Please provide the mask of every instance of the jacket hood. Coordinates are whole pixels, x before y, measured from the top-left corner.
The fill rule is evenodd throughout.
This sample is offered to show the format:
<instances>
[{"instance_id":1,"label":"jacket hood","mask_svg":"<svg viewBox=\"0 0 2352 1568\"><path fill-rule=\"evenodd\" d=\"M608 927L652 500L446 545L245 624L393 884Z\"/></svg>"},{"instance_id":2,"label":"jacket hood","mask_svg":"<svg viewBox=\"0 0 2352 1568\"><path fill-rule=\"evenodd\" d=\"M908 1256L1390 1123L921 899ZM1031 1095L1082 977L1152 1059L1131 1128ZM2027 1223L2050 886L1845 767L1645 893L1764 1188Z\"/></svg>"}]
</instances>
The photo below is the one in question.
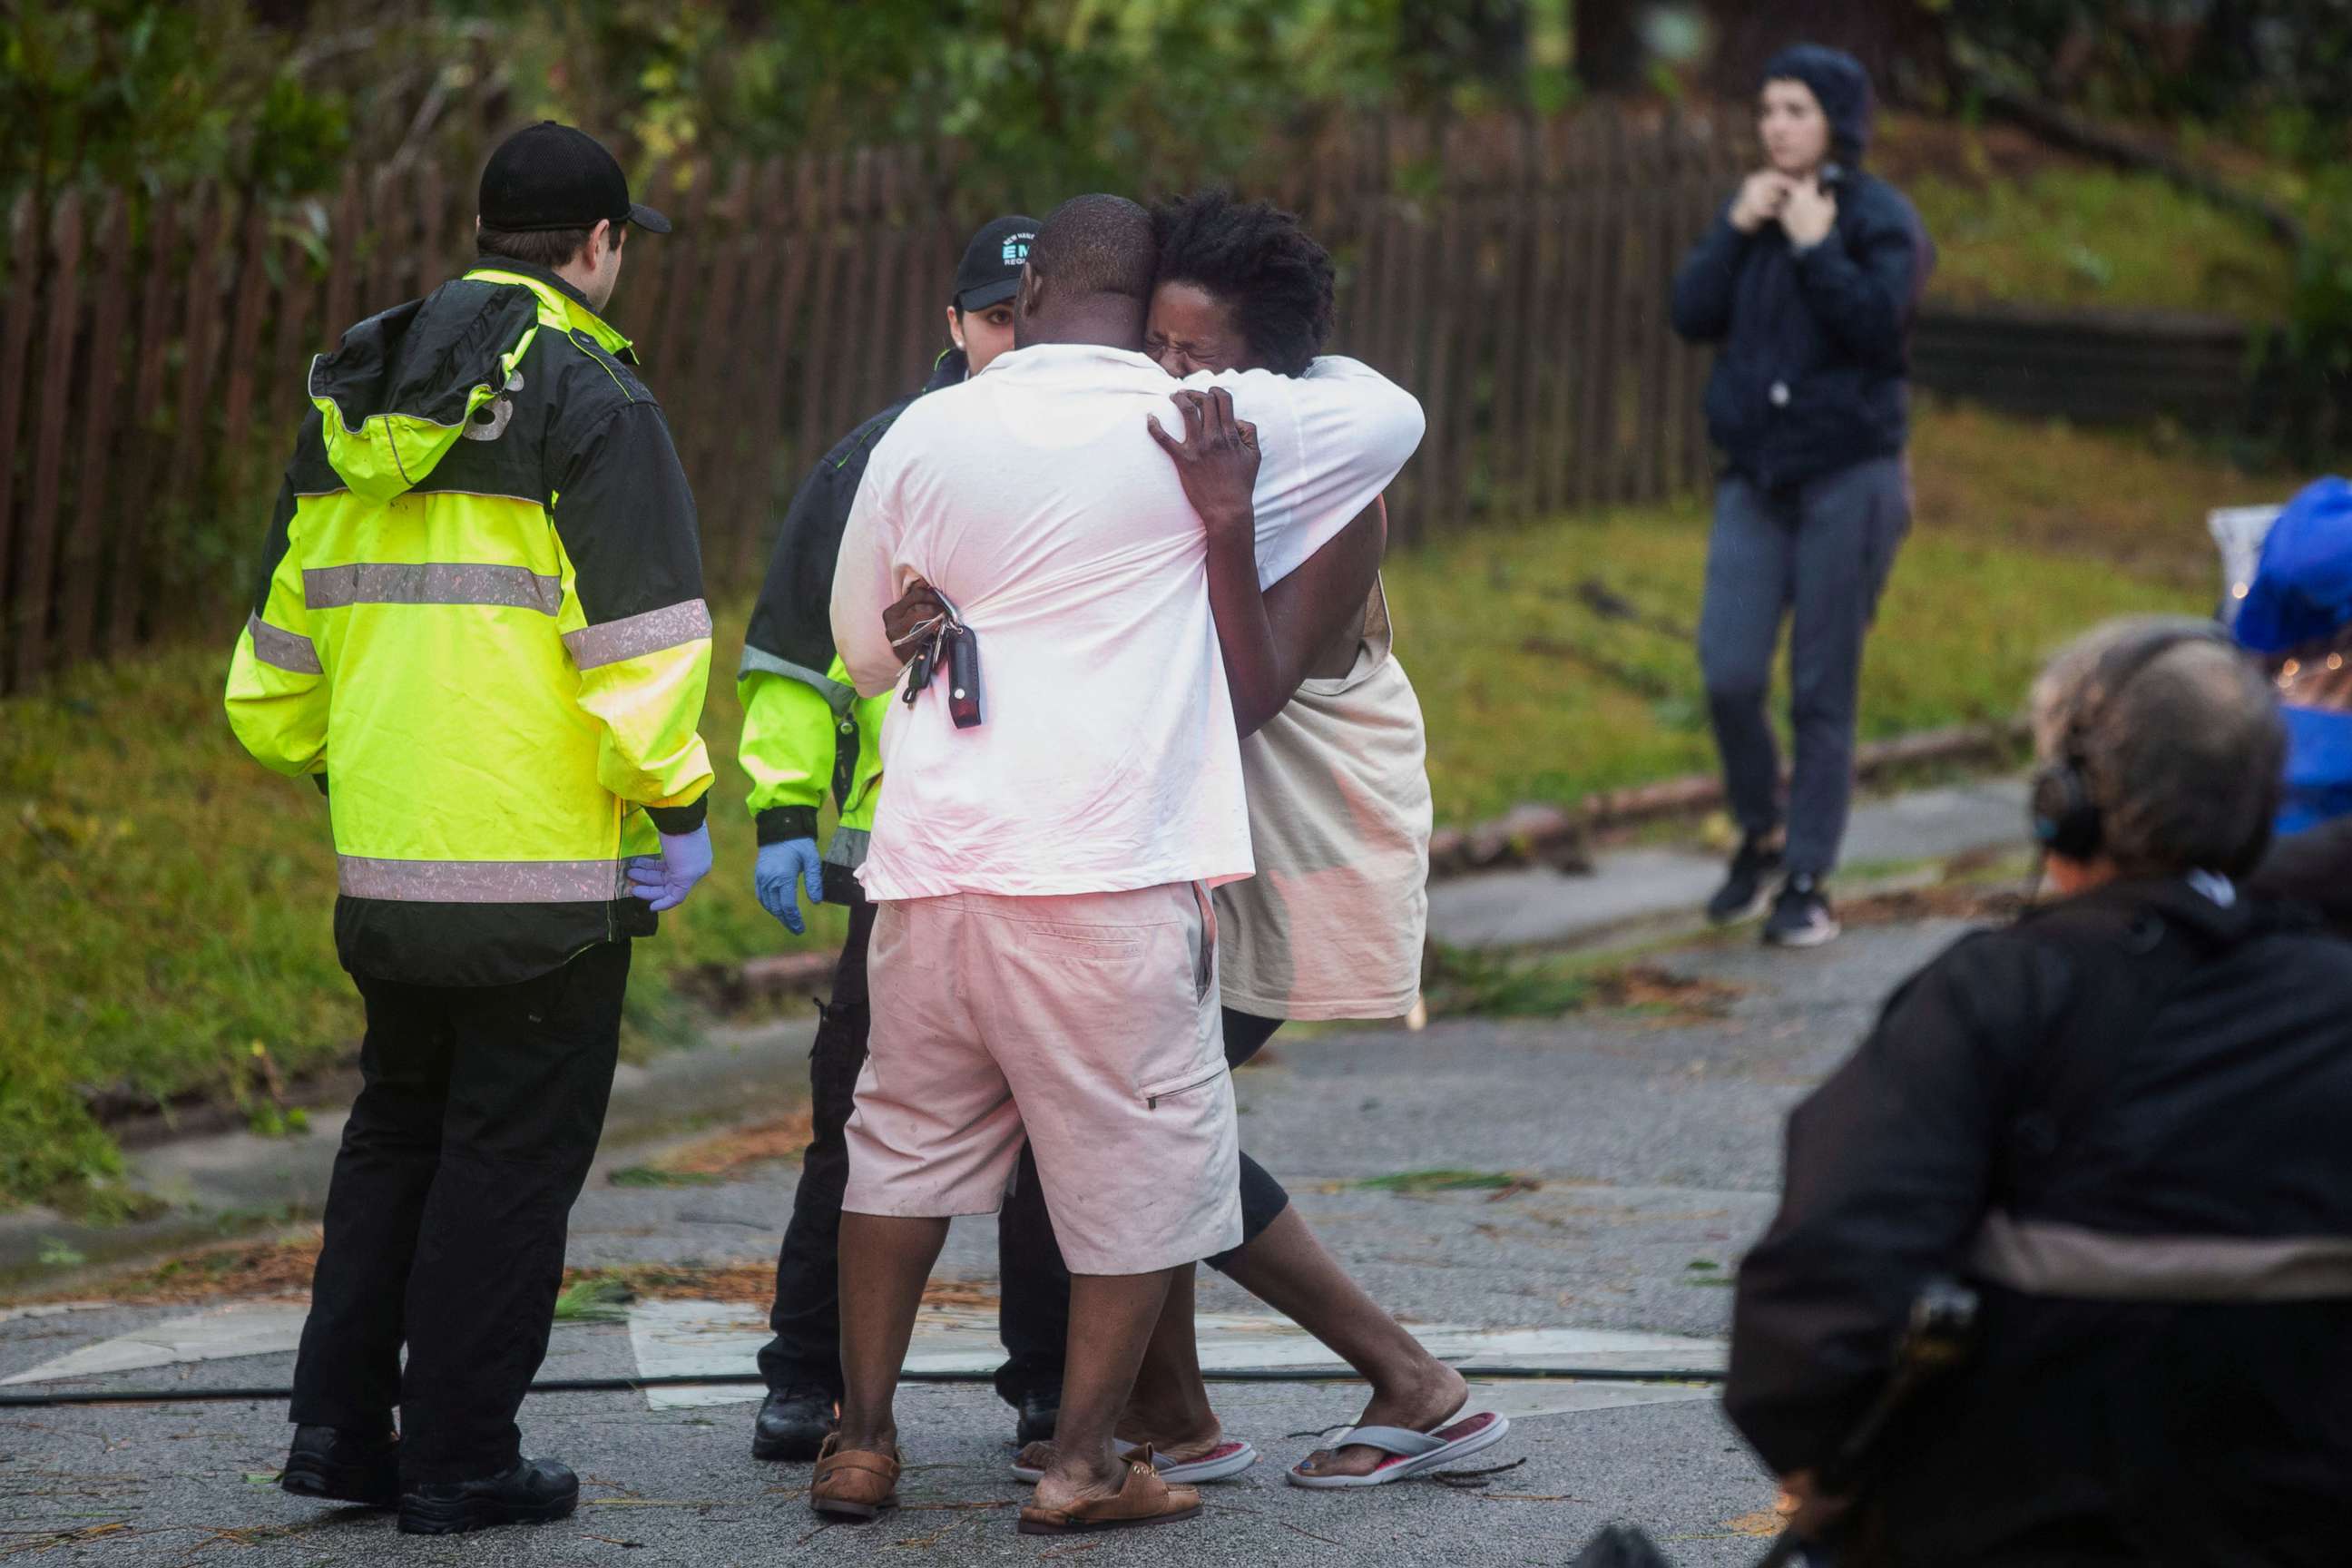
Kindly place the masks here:
<instances>
[{"instance_id":1,"label":"jacket hood","mask_svg":"<svg viewBox=\"0 0 2352 1568\"><path fill-rule=\"evenodd\" d=\"M442 286L425 299L394 308L350 328L336 350L313 360L309 384L310 398L322 415L327 458L353 492L374 501L391 500L425 479L470 422L498 417L488 405L509 386L540 324L541 301L530 289L460 279Z\"/></svg>"},{"instance_id":2,"label":"jacket hood","mask_svg":"<svg viewBox=\"0 0 2352 1568\"><path fill-rule=\"evenodd\" d=\"M1867 72L1855 58L1843 51L1814 44L1797 44L1776 54L1764 67L1761 81L1794 79L1805 83L1821 104L1831 125L1833 151L1847 162L1858 161L1867 149L1872 132L1873 89Z\"/></svg>"},{"instance_id":3,"label":"jacket hood","mask_svg":"<svg viewBox=\"0 0 2352 1568\"><path fill-rule=\"evenodd\" d=\"M2276 654L2330 636L2352 622L2352 483L2329 476L2305 487L2283 509L2263 537L2258 566L2235 619L2234 631L2242 645L2258 652Z\"/></svg>"}]
</instances>

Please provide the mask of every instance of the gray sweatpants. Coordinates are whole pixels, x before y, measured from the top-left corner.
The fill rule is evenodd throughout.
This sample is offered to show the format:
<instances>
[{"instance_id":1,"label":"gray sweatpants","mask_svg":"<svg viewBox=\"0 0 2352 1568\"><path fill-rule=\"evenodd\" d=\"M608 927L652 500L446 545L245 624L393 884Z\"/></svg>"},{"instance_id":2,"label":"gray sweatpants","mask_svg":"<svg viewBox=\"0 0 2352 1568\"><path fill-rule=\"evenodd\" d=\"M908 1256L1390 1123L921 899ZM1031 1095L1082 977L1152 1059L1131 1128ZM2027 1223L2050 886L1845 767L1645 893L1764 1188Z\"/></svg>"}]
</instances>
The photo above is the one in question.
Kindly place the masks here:
<instances>
[{"instance_id":1,"label":"gray sweatpants","mask_svg":"<svg viewBox=\"0 0 2352 1568\"><path fill-rule=\"evenodd\" d=\"M1731 814L1744 832L1767 834L1781 825L1778 747L1766 707L1773 658L1784 613L1792 617L1790 647L1794 757L1788 804L1786 864L1790 872L1825 876L1836 864L1849 809L1860 664L1864 636L1911 514L1906 460L1898 456L1862 462L1780 491L1768 492L1735 475L1725 475L1717 489L1699 637L1699 653Z\"/></svg>"}]
</instances>

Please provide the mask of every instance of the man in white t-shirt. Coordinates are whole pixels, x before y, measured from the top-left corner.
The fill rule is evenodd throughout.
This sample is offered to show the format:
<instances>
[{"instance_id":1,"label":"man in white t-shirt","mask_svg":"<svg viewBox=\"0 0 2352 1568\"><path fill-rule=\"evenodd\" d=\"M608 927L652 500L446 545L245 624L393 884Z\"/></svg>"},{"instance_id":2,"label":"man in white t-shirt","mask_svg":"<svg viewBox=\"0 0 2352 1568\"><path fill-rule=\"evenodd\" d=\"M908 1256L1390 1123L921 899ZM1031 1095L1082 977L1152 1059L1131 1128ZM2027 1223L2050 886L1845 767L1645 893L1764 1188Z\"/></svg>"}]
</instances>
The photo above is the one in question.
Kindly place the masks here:
<instances>
[{"instance_id":1,"label":"man in white t-shirt","mask_svg":"<svg viewBox=\"0 0 2352 1568\"><path fill-rule=\"evenodd\" d=\"M1220 1034L1211 887L1252 874L1239 749L1206 590L1204 533L1147 423L1181 434L1171 384L1139 347L1156 263L1150 216L1132 202L1098 195L1066 203L1039 231L1019 295L1015 350L971 380L913 405L875 450L845 533L832 604L835 644L861 694L888 689L901 674L881 614L915 577L929 582L977 637L982 723L956 727L946 677L893 710L884 733L886 791L860 880L877 902L871 1054L857 1090L841 1246L845 1391L839 1434L818 1467L811 1506L835 1517L866 1517L891 1500L898 1466L891 1398L924 1284L953 1215L994 1211L1026 1136L1075 1284L1055 1461L1021 1520L1025 1533L1153 1522L1197 1510L1197 1495L1115 1457L1111 1434L1177 1268L1239 1242L1236 1132ZM1423 420L1413 398L1354 362L1329 359L1297 381L1258 372L1217 377L1259 433L1258 557L1269 582L1293 571L1385 489L1419 442Z\"/></svg>"}]
</instances>

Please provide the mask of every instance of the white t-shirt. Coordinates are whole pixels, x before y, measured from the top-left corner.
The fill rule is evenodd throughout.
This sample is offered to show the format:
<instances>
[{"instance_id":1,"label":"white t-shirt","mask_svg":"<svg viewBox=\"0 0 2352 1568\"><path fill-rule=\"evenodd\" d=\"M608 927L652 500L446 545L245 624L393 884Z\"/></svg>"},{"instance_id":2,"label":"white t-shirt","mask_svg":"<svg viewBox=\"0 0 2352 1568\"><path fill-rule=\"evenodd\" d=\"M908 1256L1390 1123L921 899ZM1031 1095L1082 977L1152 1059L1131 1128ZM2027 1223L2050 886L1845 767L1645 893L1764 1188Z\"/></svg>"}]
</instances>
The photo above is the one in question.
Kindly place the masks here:
<instances>
[{"instance_id":1,"label":"white t-shirt","mask_svg":"<svg viewBox=\"0 0 2352 1568\"><path fill-rule=\"evenodd\" d=\"M1180 387L1227 386L1239 416L1257 425L1262 461L1255 499L1260 578L1271 584L1297 568L1386 488L1418 445L1424 425L1417 400L1353 360L1324 358L1302 379L1253 372L1174 382L1140 353L1052 343L1002 355L982 374L916 401L877 445L845 527L831 605L835 647L862 695L891 689L903 668L882 626L881 612L918 575L936 586L978 636L983 724L965 731L951 725L944 680L888 713L881 742L886 777L861 882L877 900L971 892L1043 897L1246 878L1253 869L1239 747L1208 598L1203 527L1145 419L1181 437L1185 426L1169 395Z\"/></svg>"}]
</instances>

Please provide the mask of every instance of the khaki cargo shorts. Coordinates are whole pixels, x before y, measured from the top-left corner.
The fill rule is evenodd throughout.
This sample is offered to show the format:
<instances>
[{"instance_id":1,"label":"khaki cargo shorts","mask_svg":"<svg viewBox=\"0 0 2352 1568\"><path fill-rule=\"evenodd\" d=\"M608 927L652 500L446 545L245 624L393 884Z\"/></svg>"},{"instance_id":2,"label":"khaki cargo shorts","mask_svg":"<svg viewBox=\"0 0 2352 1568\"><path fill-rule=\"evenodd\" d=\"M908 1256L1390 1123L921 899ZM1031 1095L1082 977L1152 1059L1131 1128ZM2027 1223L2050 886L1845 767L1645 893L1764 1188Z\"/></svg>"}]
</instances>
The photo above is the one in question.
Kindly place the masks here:
<instances>
[{"instance_id":1,"label":"khaki cargo shorts","mask_svg":"<svg viewBox=\"0 0 2352 1568\"><path fill-rule=\"evenodd\" d=\"M1238 1246L1242 1239L1234 1101L1221 1035L1213 908L1203 889L1178 884L1116 893L1044 897L964 894L883 903L877 913L870 948L871 1039L846 1133L850 1163L844 1210L864 1215L934 1217L996 1212L1026 1137L1034 1148L1046 1205L1068 1268L1085 1275L1133 1275L1174 1267Z\"/></svg>"}]
</instances>

